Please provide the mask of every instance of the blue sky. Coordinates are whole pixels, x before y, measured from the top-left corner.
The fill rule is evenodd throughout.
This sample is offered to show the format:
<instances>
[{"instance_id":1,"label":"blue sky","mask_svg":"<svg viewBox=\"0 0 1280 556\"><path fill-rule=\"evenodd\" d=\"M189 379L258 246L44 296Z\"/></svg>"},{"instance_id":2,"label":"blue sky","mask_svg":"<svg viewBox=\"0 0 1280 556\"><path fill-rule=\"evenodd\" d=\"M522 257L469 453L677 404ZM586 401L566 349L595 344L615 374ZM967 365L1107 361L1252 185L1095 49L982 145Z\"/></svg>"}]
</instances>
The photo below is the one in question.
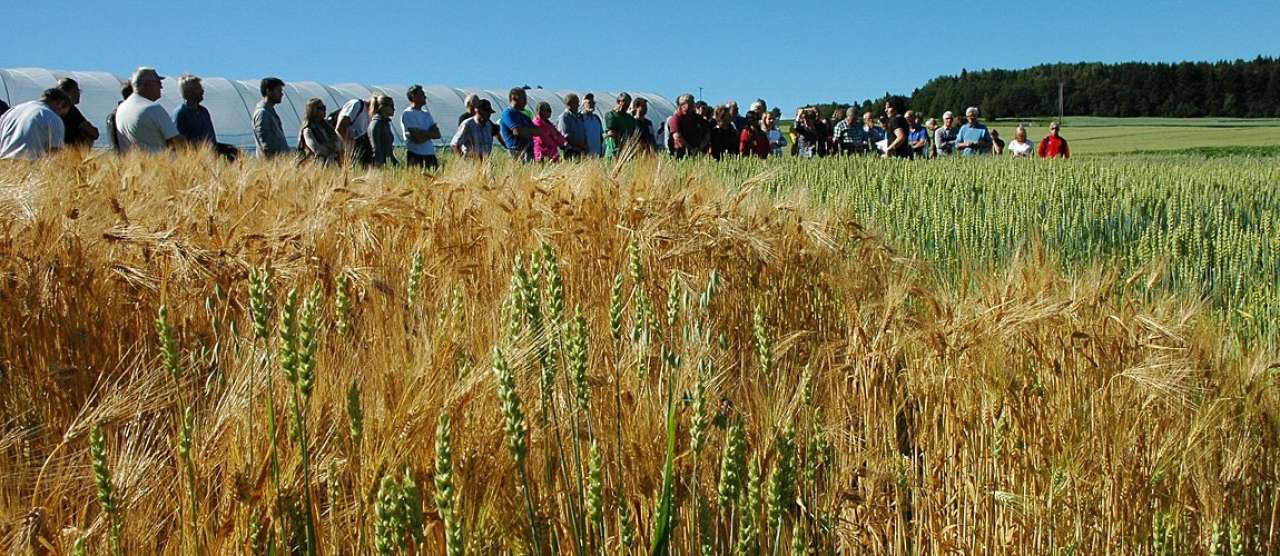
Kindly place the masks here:
<instances>
[{"instance_id":1,"label":"blue sky","mask_svg":"<svg viewBox=\"0 0 1280 556\"><path fill-rule=\"evenodd\" d=\"M1171 1L1167 0L969 2L716 1L591 2L572 0L543 3L391 1L361 3L379 9L352 9L357 3L322 0L300 3L233 0L188 2L63 0L59 2L25 2L0 20L0 67L40 67L69 70L106 70L125 76L137 65L154 65L166 74L191 73L240 79L276 75L285 79L380 84L441 84L502 89L525 84L560 89L646 90L670 97L702 87L708 101L766 99L788 111L801 103L876 97L887 91L907 93L933 76L989 67L1016 68L1057 61L1181 61L1280 56L1280 0Z\"/></svg>"}]
</instances>

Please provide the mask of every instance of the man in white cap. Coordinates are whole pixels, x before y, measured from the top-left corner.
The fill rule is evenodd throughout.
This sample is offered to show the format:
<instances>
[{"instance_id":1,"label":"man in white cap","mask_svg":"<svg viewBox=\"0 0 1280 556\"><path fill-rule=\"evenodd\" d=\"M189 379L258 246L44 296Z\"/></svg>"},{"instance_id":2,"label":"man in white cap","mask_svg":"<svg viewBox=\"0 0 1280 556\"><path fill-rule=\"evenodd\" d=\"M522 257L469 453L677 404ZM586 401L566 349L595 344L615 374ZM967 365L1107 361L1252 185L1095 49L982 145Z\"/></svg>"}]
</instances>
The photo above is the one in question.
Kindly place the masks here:
<instances>
[{"instance_id":1,"label":"man in white cap","mask_svg":"<svg viewBox=\"0 0 1280 556\"><path fill-rule=\"evenodd\" d=\"M0 159L35 159L64 146L65 126L62 118L73 106L72 100L61 89L54 88L44 91L41 99L19 104L6 111L0 118Z\"/></svg>"},{"instance_id":2,"label":"man in white cap","mask_svg":"<svg viewBox=\"0 0 1280 556\"><path fill-rule=\"evenodd\" d=\"M161 151L167 148L175 148L184 142L173 120L167 111L157 101L161 98L163 78L154 68L140 67L134 73L131 79L134 93L117 107L115 124L120 148L122 152L136 149L153 152Z\"/></svg>"}]
</instances>

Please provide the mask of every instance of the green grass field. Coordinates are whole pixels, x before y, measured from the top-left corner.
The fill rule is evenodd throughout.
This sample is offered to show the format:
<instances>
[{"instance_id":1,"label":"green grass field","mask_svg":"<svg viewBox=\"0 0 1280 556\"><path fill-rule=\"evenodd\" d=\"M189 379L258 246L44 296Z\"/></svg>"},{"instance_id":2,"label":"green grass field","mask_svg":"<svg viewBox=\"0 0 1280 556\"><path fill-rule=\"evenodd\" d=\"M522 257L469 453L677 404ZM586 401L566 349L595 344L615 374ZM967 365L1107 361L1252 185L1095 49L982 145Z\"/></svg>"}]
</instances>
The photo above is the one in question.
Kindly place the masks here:
<instances>
[{"instance_id":1,"label":"green grass field","mask_svg":"<svg viewBox=\"0 0 1280 556\"><path fill-rule=\"evenodd\" d=\"M1186 119L1164 118L1119 118L1067 117L1063 126L1063 134L1069 141L1074 154L1109 154L1142 151L1182 150L1221 147L1263 147L1280 145L1280 120L1272 119L1255 120L1208 118ZM1006 141L1012 140L1017 125L1023 122L1030 123L1029 135L1034 141L1048 134L1048 119L1022 120L998 120L992 125Z\"/></svg>"},{"instance_id":2,"label":"green grass field","mask_svg":"<svg viewBox=\"0 0 1280 556\"><path fill-rule=\"evenodd\" d=\"M1159 151L1186 151L1212 156L1216 153L1259 154L1258 147L1280 147L1280 119L1182 118L1108 118L1083 116L1065 118L1063 132L1076 155L1093 155ZM1001 119L989 124L1007 141L1012 140L1017 126L1021 123L1029 124L1029 137L1036 142L1048 133L1049 117ZM790 128L791 121L780 124L784 132Z\"/></svg>"}]
</instances>

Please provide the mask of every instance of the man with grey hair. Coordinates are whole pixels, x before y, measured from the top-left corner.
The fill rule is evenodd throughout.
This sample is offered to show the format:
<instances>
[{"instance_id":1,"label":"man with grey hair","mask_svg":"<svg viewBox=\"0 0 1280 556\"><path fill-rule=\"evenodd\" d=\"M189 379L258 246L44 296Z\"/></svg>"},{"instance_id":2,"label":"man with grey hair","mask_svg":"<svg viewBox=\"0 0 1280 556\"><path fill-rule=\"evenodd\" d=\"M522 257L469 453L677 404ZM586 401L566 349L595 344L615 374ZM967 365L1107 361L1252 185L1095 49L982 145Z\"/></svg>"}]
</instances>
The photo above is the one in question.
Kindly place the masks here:
<instances>
[{"instance_id":1,"label":"man with grey hair","mask_svg":"<svg viewBox=\"0 0 1280 556\"><path fill-rule=\"evenodd\" d=\"M157 102L162 96L163 79L154 68L141 67L136 70L131 78L134 93L117 107L115 124L119 146L122 152L137 150L156 152L169 148L174 148L185 143L168 112Z\"/></svg>"},{"instance_id":2,"label":"man with grey hair","mask_svg":"<svg viewBox=\"0 0 1280 556\"><path fill-rule=\"evenodd\" d=\"M175 125L182 136L189 144L205 144L230 161L234 161L240 152L233 145L217 143L217 138L210 114L202 104L205 96L201 78L190 74L184 74L179 79L179 86L184 102L174 114Z\"/></svg>"},{"instance_id":3,"label":"man with grey hair","mask_svg":"<svg viewBox=\"0 0 1280 556\"><path fill-rule=\"evenodd\" d=\"M40 99L19 104L6 111L0 118L0 159L28 159L33 160L64 146L65 132L63 117L73 106L71 99L65 92L57 88L52 88L44 91Z\"/></svg>"},{"instance_id":4,"label":"man with grey hair","mask_svg":"<svg viewBox=\"0 0 1280 556\"><path fill-rule=\"evenodd\" d=\"M578 158L588 152L587 134L580 108L580 99L576 93L567 93L564 101L565 109L560 115L557 122L557 128L567 141L564 154L566 159Z\"/></svg>"},{"instance_id":5,"label":"man with grey hair","mask_svg":"<svg viewBox=\"0 0 1280 556\"><path fill-rule=\"evenodd\" d=\"M480 99L477 93L470 93L465 97L464 104L466 111L458 117L458 123L461 124L474 116L475 111L477 104Z\"/></svg>"},{"instance_id":6,"label":"man with grey hair","mask_svg":"<svg viewBox=\"0 0 1280 556\"><path fill-rule=\"evenodd\" d=\"M757 114L762 119L764 115L768 110L766 100L758 98L751 104L749 112L753 112Z\"/></svg>"},{"instance_id":7,"label":"man with grey hair","mask_svg":"<svg viewBox=\"0 0 1280 556\"><path fill-rule=\"evenodd\" d=\"M64 144L69 147L77 147L90 148L100 135L98 129L90 123L76 107L81 101L81 91L76 81L70 77L59 80L57 88L63 91L70 98L72 105L68 112L62 116L65 130Z\"/></svg>"},{"instance_id":8,"label":"man with grey hair","mask_svg":"<svg viewBox=\"0 0 1280 556\"><path fill-rule=\"evenodd\" d=\"M746 127L747 122L745 116L740 115L739 108L737 102L731 99L724 105L729 109L732 120L732 124L736 132L740 134L742 130Z\"/></svg>"},{"instance_id":9,"label":"man with grey hair","mask_svg":"<svg viewBox=\"0 0 1280 556\"><path fill-rule=\"evenodd\" d=\"M677 97L677 112L668 119L668 135L670 139L670 149L673 155L679 158L691 156L704 152L707 138L700 118L695 112L695 100L692 94L686 93Z\"/></svg>"},{"instance_id":10,"label":"man with grey hair","mask_svg":"<svg viewBox=\"0 0 1280 556\"><path fill-rule=\"evenodd\" d=\"M951 156L954 152L957 138L957 134L954 122L954 114L950 111L945 111L942 116L942 124L934 131L934 146L935 156L940 157Z\"/></svg>"},{"instance_id":11,"label":"man with grey hair","mask_svg":"<svg viewBox=\"0 0 1280 556\"><path fill-rule=\"evenodd\" d=\"M289 148L283 129L281 120L274 107L283 101L285 83L277 77L268 77L261 80L260 87L261 100L256 106L252 118L252 123L256 145L259 157L268 158L287 153Z\"/></svg>"},{"instance_id":12,"label":"man with grey hair","mask_svg":"<svg viewBox=\"0 0 1280 556\"><path fill-rule=\"evenodd\" d=\"M994 141L987 127L979 121L980 113L978 107L968 107L965 112L967 123L961 126L957 134L955 147L963 156L971 156L990 153Z\"/></svg>"}]
</instances>

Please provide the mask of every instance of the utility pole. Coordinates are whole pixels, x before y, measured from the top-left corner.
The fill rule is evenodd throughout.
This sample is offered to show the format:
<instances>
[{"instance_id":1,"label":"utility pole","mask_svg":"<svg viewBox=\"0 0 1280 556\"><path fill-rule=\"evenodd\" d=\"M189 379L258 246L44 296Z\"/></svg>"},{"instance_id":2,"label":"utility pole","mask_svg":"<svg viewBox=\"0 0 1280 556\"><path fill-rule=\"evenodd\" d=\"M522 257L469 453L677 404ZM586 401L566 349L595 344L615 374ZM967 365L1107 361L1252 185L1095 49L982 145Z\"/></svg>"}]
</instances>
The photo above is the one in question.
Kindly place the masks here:
<instances>
[{"instance_id":1,"label":"utility pole","mask_svg":"<svg viewBox=\"0 0 1280 556\"><path fill-rule=\"evenodd\" d=\"M1059 122L1061 123L1064 117L1064 82L1060 80L1059 87L1059 96L1058 100L1059 108Z\"/></svg>"},{"instance_id":2,"label":"utility pole","mask_svg":"<svg viewBox=\"0 0 1280 556\"><path fill-rule=\"evenodd\" d=\"M703 98L703 87L699 85L698 89L699 91L698 95L698 99L700 102Z\"/></svg>"}]
</instances>

